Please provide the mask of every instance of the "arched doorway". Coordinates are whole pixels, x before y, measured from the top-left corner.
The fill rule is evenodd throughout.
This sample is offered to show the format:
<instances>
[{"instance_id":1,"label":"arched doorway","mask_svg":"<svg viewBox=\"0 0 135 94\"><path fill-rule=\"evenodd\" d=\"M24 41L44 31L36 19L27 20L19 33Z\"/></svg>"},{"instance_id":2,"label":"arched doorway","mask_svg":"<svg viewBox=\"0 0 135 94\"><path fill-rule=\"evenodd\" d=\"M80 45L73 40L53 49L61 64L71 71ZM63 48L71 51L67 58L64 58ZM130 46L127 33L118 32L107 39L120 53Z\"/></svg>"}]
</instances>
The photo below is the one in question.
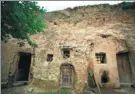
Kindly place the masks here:
<instances>
[{"instance_id":1,"label":"arched doorway","mask_svg":"<svg viewBox=\"0 0 135 94\"><path fill-rule=\"evenodd\" d=\"M62 64L60 69L61 71L61 85L65 87L72 87L74 83L74 66L71 64L67 64L69 63L65 64Z\"/></svg>"}]
</instances>

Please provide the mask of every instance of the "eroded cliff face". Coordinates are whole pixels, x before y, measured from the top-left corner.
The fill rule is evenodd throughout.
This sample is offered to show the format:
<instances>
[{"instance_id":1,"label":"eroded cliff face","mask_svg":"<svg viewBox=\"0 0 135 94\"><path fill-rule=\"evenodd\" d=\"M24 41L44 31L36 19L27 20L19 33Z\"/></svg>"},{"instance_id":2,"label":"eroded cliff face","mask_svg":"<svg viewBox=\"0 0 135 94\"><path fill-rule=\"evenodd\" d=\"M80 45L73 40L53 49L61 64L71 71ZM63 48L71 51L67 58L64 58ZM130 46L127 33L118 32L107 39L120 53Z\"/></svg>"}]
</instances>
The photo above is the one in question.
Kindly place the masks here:
<instances>
[{"instance_id":1,"label":"eroded cliff face","mask_svg":"<svg viewBox=\"0 0 135 94\"><path fill-rule=\"evenodd\" d=\"M45 21L48 26L44 33L40 33L30 37L39 45L34 51L35 55L34 54L34 59L32 63L32 72L35 79L39 79L45 84L38 85L38 82L34 82L32 83L39 86L42 88L51 89L58 88L61 84L61 73L60 68L63 63L67 63L72 64L75 68L75 83L74 85L76 89L81 91L85 84L88 78L88 74L87 69L90 65L90 60L93 64L97 81L101 84L99 85L102 86L101 79L101 74L104 69L108 71L110 79L106 87L116 87L116 88L120 86L119 79L117 63L116 56L117 53L123 51L128 51L130 59L132 74L132 80L135 76L135 63L134 65L135 57L135 12L133 9L123 10L118 7L116 7L105 5L101 5L94 7L81 7L48 13L47 13L45 17ZM94 54L98 52L105 52L107 56L107 64L103 65L98 64ZM70 58L67 59L63 59L62 48L67 47L73 48L70 51ZM47 54L53 54L53 61L47 63ZM30 48L26 44L24 48ZM47 86L50 81L49 88ZM6 55L5 58L9 58ZM91 49L91 44L93 45ZM7 61L3 63L8 63ZM4 46L5 50L7 50Z\"/></svg>"},{"instance_id":2,"label":"eroded cliff face","mask_svg":"<svg viewBox=\"0 0 135 94\"><path fill-rule=\"evenodd\" d=\"M48 13L45 18L47 22L48 26L48 28L44 34L42 34L36 35L32 37L39 46L39 47L40 48L36 49L38 59L36 59L38 63L35 64L35 75L37 78L36 74L40 74L41 72L45 71L44 73L48 72L48 67L50 66L49 72L50 72L48 75L44 74L42 76L38 75L39 78L54 80L59 81L60 73L59 67L60 67L62 63L67 62L69 62L75 66L78 82L79 83L83 83L83 86L85 81L87 81L87 68L89 65L85 55L86 49L90 50L89 46L92 42L94 45L94 51L90 53L92 53L93 58L95 58L95 52L102 51L106 52L108 54L112 54L108 57L108 61L109 60L107 65L101 65L95 64L95 70L97 69L97 75L101 75L98 73L102 67L108 68L110 72L110 75L112 82L109 83L108 87L119 87L119 82L118 71L114 72L111 70L118 70L117 65L116 54L121 51L129 51L130 53L131 66L132 70L132 74L134 74L134 54L133 56L135 49L135 29L135 20L133 16L135 11L133 10L123 10L119 8L110 7L108 6L104 7L102 6L98 6L100 7L84 8L78 8L74 10L73 9L69 10L55 11L57 12ZM71 52L71 56L69 60L64 60L62 57L61 48L64 46L69 46L74 49ZM54 60L50 63L46 62L46 57L45 59L47 53L52 53L54 56ZM39 65L41 65L39 69L41 71L40 73L36 73ZM97 76L98 81L100 82L100 77ZM77 84L78 88L80 86ZM51 67L55 67L56 68L51 68ZM92 62L96 62L96 60ZM47 67L46 69L44 68Z\"/></svg>"}]
</instances>

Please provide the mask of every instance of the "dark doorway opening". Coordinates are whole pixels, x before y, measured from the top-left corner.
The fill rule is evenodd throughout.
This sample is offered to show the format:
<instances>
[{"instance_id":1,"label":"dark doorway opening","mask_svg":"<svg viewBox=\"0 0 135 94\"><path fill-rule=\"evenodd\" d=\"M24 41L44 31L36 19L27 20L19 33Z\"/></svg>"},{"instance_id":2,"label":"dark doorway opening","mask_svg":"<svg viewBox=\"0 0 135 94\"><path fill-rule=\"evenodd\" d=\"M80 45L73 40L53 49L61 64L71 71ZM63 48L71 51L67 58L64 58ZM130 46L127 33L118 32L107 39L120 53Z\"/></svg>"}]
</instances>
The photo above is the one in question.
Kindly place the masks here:
<instances>
[{"instance_id":1,"label":"dark doorway opening","mask_svg":"<svg viewBox=\"0 0 135 94\"><path fill-rule=\"evenodd\" d=\"M31 61L31 53L27 53L21 52L19 53L20 57L18 64L18 68L16 74L16 79L15 77L16 81L28 81L29 80L29 76Z\"/></svg>"},{"instance_id":2,"label":"dark doorway opening","mask_svg":"<svg viewBox=\"0 0 135 94\"><path fill-rule=\"evenodd\" d=\"M101 77L101 82L104 83L108 83L109 81L108 73L105 71L104 71Z\"/></svg>"}]
</instances>

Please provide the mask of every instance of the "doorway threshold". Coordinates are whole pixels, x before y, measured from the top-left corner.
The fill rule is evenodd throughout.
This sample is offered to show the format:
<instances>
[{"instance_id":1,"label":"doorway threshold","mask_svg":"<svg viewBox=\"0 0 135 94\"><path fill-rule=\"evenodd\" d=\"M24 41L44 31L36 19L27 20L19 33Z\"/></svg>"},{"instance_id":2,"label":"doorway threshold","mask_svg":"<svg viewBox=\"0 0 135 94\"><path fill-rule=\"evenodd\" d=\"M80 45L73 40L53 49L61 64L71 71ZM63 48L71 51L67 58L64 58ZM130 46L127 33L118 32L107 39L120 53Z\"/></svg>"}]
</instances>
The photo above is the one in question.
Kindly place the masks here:
<instances>
[{"instance_id":1,"label":"doorway threshold","mask_svg":"<svg viewBox=\"0 0 135 94\"><path fill-rule=\"evenodd\" d=\"M29 81L17 81L12 84L14 86L27 85Z\"/></svg>"},{"instance_id":2,"label":"doorway threshold","mask_svg":"<svg viewBox=\"0 0 135 94\"><path fill-rule=\"evenodd\" d=\"M134 84L132 83L120 83L120 86L123 87L130 87Z\"/></svg>"}]
</instances>

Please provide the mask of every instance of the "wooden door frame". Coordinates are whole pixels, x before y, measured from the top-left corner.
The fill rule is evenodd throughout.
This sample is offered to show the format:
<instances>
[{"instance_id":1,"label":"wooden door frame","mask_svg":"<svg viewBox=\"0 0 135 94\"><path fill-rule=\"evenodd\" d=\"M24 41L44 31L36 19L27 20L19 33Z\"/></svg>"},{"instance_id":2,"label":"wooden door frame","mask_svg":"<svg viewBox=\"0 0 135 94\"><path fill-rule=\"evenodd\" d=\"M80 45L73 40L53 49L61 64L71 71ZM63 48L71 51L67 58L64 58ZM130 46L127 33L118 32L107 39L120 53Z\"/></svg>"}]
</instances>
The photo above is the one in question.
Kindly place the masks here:
<instances>
[{"instance_id":1,"label":"wooden door frame","mask_svg":"<svg viewBox=\"0 0 135 94\"><path fill-rule=\"evenodd\" d=\"M22 81L18 81L16 80L18 69L18 65L20 58L20 53L24 53L32 55L31 56L31 60L30 63L29 61L30 65L29 69L28 80L23 82L30 83L31 77L30 78L32 67L31 66L34 60L33 61L34 57L33 59L33 54L30 52L21 51L17 53L18 59L17 57L16 68L14 75L15 73L14 82L12 83L17 83Z\"/></svg>"},{"instance_id":2,"label":"wooden door frame","mask_svg":"<svg viewBox=\"0 0 135 94\"><path fill-rule=\"evenodd\" d=\"M118 54L127 54L128 61L129 65L130 77L130 82L132 82L132 73L130 61L129 52L127 51L121 51L116 54L117 63L118 71L119 81L121 84L120 77L120 73L118 63Z\"/></svg>"},{"instance_id":3,"label":"wooden door frame","mask_svg":"<svg viewBox=\"0 0 135 94\"><path fill-rule=\"evenodd\" d=\"M62 87L73 88L74 87L75 77L75 70L73 65L68 63L65 63L61 65L60 68L60 84ZM72 66L71 71L72 69L72 76L71 74L72 78L71 77L72 82L70 83L72 83L70 87L70 85L68 86L63 86L62 83L62 68L63 66L67 66L70 65Z\"/></svg>"}]
</instances>

